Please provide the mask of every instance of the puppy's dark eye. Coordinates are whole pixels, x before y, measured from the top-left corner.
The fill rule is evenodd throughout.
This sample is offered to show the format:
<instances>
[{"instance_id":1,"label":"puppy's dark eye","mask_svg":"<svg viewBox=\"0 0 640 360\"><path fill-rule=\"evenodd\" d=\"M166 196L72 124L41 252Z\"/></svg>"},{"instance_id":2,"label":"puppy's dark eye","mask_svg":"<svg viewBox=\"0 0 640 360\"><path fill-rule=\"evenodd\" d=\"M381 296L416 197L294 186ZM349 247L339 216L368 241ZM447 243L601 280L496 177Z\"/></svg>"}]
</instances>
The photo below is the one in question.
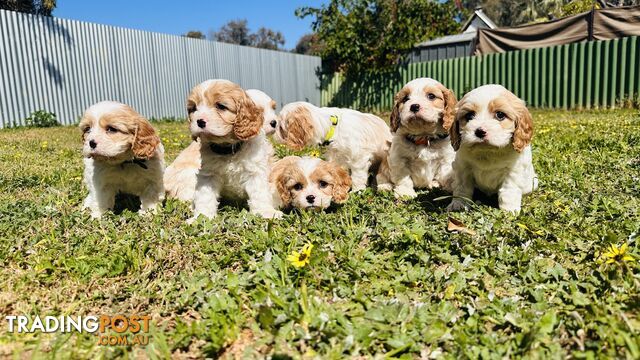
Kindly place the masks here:
<instances>
[{"instance_id":1,"label":"puppy's dark eye","mask_svg":"<svg viewBox=\"0 0 640 360\"><path fill-rule=\"evenodd\" d=\"M467 121L470 121L474 119L476 115L476 113L474 112L469 112L464 116Z\"/></svg>"},{"instance_id":2,"label":"puppy's dark eye","mask_svg":"<svg viewBox=\"0 0 640 360\"><path fill-rule=\"evenodd\" d=\"M409 101L409 95L405 95L402 100L402 103L407 103L405 102Z\"/></svg>"},{"instance_id":3,"label":"puppy's dark eye","mask_svg":"<svg viewBox=\"0 0 640 360\"><path fill-rule=\"evenodd\" d=\"M495 116L497 119L501 121L505 119L506 118L506 114L500 111L497 111L495 114Z\"/></svg>"},{"instance_id":4,"label":"puppy's dark eye","mask_svg":"<svg viewBox=\"0 0 640 360\"><path fill-rule=\"evenodd\" d=\"M433 100L437 99L436 98L436 97L433 93L429 93L428 95L427 93L427 98L432 101Z\"/></svg>"},{"instance_id":5,"label":"puppy's dark eye","mask_svg":"<svg viewBox=\"0 0 640 360\"><path fill-rule=\"evenodd\" d=\"M325 188L329 185L328 182L322 180L318 182L320 183L319 184L320 188Z\"/></svg>"},{"instance_id":6,"label":"puppy's dark eye","mask_svg":"<svg viewBox=\"0 0 640 360\"><path fill-rule=\"evenodd\" d=\"M188 104L187 108L188 114L190 114L196 111L197 110L197 106L194 104Z\"/></svg>"},{"instance_id":7,"label":"puppy's dark eye","mask_svg":"<svg viewBox=\"0 0 640 360\"><path fill-rule=\"evenodd\" d=\"M293 187L294 190L299 191L303 189L303 185L300 183L296 183Z\"/></svg>"},{"instance_id":8,"label":"puppy's dark eye","mask_svg":"<svg viewBox=\"0 0 640 360\"><path fill-rule=\"evenodd\" d=\"M107 132L110 133L115 133L119 131L115 128L111 126L108 126L106 129Z\"/></svg>"},{"instance_id":9,"label":"puppy's dark eye","mask_svg":"<svg viewBox=\"0 0 640 360\"><path fill-rule=\"evenodd\" d=\"M215 105L217 109L224 111L228 109L224 104L220 103L216 103L216 105Z\"/></svg>"},{"instance_id":10,"label":"puppy's dark eye","mask_svg":"<svg viewBox=\"0 0 640 360\"><path fill-rule=\"evenodd\" d=\"M92 128L88 126L86 127L85 127L82 129L83 133L88 133L91 129Z\"/></svg>"}]
</instances>

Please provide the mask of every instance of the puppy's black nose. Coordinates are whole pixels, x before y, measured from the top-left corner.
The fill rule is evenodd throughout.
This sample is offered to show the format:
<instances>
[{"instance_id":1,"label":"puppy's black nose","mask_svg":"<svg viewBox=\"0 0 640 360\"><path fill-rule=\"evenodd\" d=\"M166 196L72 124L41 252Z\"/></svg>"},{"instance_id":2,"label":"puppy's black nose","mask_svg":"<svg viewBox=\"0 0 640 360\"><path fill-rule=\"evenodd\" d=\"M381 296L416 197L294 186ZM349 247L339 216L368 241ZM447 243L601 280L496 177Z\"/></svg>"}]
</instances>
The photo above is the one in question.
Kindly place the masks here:
<instances>
[{"instance_id":1,"label":"puppy's black nose","mask_svg":"<svg viewBox=\"0 0 640 360\"><path fill-rule=\"evenodd\" d=\"M420 105L418 104L412 104L410 107L410 111L414 113L417 113L420 109Z\"/></svg>"},{"instance_id":2,"label":"puppy's black nose","mask_svg":"<svg viewBox=\"0 0 640 360\"><path fill-rule=\"evenodd\" d=\"M277 122L276 120L272 120L270 123L270 125L272 128L276 128Z\"/></svg>"},{"instance_id":3,"label":"puppy's black nose","mask_svg":"<svg viewBox=\"0 0 640 360\"><path fill-rule=\"evenodd\" d=\"M315 196L313 195L309 195L306 197L306 201L307 200L309 204L313 204L315 200Z\"/></svg>"},{"instance_id":4,"label":"puppy's black nose","mask_svg":"<svg viewBox=\"0 0 640 360\"><path fill-rule=\"evenodd\" d=\"M205 128L206 126L206 122L202 119L198 119L197 122L197 126L201 128Z\"/></svg>"},{"instance_id":5,"label":"puppy's black nose","mask_svg":"<svg viewBox=\"0 0 640 360\"><path fill-rule=\"evenodd\" d=\"M94 140L90 140L89 143L90 147L93 149L95 149L97 145L97 144Z\"/></svg>"},{"instance_id":6,"label":"puppy's black nose","mask_svg":"<svg viewBox=\"0 0 640 360\"><path fill-rule=\"evenodd\" d=\"M479 128L475 130L475 135L479 138L484 138L486 135L487 134L485 130L481 128Z\"/></svg>"}]
</instances>

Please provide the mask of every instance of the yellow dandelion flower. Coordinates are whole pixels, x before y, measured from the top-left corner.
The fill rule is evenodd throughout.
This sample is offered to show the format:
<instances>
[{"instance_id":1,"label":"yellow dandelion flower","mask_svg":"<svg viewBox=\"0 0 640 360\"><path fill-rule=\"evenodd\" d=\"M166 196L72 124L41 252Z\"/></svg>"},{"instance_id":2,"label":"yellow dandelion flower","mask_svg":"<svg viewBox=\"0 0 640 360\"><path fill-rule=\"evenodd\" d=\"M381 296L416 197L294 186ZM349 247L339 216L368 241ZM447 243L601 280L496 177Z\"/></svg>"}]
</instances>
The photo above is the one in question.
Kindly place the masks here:
<instances>
[{"instance_id":1,"label":"yellow dandelion flower","mask_svg":"<svg viewBox=\"0 0 640 360\"><path fill-rule=\"evenodd\" d=\"M309 152L309 156L316 157L320 157L321 155L320 151L318 149L314 149Z\"/></svg>"},{"instance_id":2,"label":"yellow dandelion flower","mask_svg":"<svg viewBox=\"0 0 640 360\"><path fill-rule=\"evenodd\" d=\"M607 249L608 251L602 254L603 260L607 264L627 262L631 262L635 261L635 258L627 253L628 246L626 242L623 245L619 247L613 244Z\"/></svg>"},{"instance_id":3,"label":"yellow dandelion flower","mask_svg":"<svg viewBox=\"0 0 640 360\"><path fill-rule=\"evenodd\" d=\"M312 248L313 250L313 244L307 243L300 252L294 251L286 258L293 266L297 268L301 268L309 264Z\"/></svg>"}]
</instances>

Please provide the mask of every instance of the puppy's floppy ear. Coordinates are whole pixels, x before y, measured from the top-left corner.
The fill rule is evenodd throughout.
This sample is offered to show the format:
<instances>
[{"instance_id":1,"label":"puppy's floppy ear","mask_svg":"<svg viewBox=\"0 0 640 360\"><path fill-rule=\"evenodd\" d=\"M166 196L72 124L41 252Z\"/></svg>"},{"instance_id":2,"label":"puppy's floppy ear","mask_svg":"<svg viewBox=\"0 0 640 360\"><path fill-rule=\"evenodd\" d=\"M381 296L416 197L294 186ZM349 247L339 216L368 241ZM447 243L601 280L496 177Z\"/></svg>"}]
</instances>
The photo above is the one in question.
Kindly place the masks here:
<instances>
[{"instance_id":1,"label":"puppy's floppy ear","mask_svg":"<svg viewBox=\"0 0 640 360\"><path fill-rule=\"evenodd\" d=\"M139 159L148 159L153 156L157 147L160 143L160 139L155 130L149 122L149 121L140 116L138 120L133 142L132 149L135 157Z\"/></svg>"},{"instance_id":2,"label":"puppy's floppy ear","mask_svg":"<svg viewBox=\"0 0 640 360\"><path fill-rule=\"evenodd\" d=\"M459 119L457 115L455 115L454 114L452 123L449 129L449 133L451 144L455 151L457 151L460 147L461 136L460 132Z\"/></svg>"},{"instance_id":3,"label":"puppy's floppy ear","mask_svg":"<svg viewBox=\"0 0 640 360\"><path fill-rule=\"evenodd\" d=\"M234 135L241 140L247 140L257 135L262 127L263 121L263 112L261 108L256 105L248 96L243 89L241 97L238 102L238 109L235 122L233 128Z\"/></svg>"},{"instance_id":4,"label":"puppy's floppy ear","mask_svg":"<svg viewBox=\"0 0 640 360\"><path fill-rule=\"evenodd\" d=\"M524 102L520 99L517 99L517 103L516 110L518 114L517 119L515 119L515 130L513 134L513 139L512 143L514 148L517 152L522 152L524 148L530 144L533 136L533 126L532 117Z\"/></svg>"},{"instance_id":5,"label":"puppy's floppy ear","mask_svg":"<svg viewBox=\"0 0 640 360\"><path fill-rule=\"evenodd\" d=\"M443 94L444 100L444 109L442 115L442 125L444 129L448 131L454 123L455 119L455 109L457 102L457 100L453 91L447 88L442 85L440 85Z\"/></svg>"},{"instance_id":6,"label":"puppy's floppy ear","mask_svg":"<svg viewBox=\"0 0 640 360\"><path fill-rule=\"evenodd\" d=\"M301 105L286 115L287 132L286 141L287 146L295 150L300 150L304 148L312 138L313 130L313 125L310 112L306 107Z\"/></svg>"},{"instance_id":7,"label":"puppy's floppy ear","mask_svg":"<svg viewBox=\"0 0 640 360\"><path fill-rule=\"evenodd\" d=\"M352 182L351 178L347 170L346 171L343 167L333 163L330 163L332 167L332 175L334 179L333 191L332 196L334 202L341 204L347 201Z\"/></svg>"},{"instance_id":8,"label":"puppy's floppy ear","mask_svg":"<svg viewBox=\"0 0 640 360\"><path fill-rule=\"evenodd\" d=\"M296 156L288 156L276 162L272 168L269 177L269 182L275 186L277 192L285 207L291 207L292 203L292 198L289 190L287 189L286 184L289 179L287 173L292 165L300 158Z\"/></svg>"},{"instance_id":9,"label":"puppy's floppy ear","mask_svg":"<svg viewBox=\"0 0 640 360\"><path fill-rule=\"evenodd\" d=\"M194 88L188 97L186 102L187 116L188 123L191 123L192 119L191 118L191 114L197 110L197 104L199 101L199 96L197 93L196 89L198 89L199 85L195 87ZM198 138L192 134L191 137L194 141Z\"/></svg>"},{"instance_id":10,"label":"puppy's floppy ear","mask_svg":"<svg viewBox=\"0 0 640 360\"><path fill-rule=\"evenodd\" d=\"M396 132L398 130L400 123L400 110L401 102L405 95L406 95L406 91L404 89L394 96L394 106L392 112L390 116L390 127L392 132Z\"/></svg>"},{"instance_id":11,"label":"puppy's floppy ear","mask_svg":"<svg viewBox=\"0 0 640 360\"><path fill-rule=\"evenodd\" d=\"M91 122L85 113L81 119L79 124L78 126L81 133L82 143L83 141L83 144L86 139L87 132L85 132L85 128L90 127Z\"/></svg>"}]
</instances>

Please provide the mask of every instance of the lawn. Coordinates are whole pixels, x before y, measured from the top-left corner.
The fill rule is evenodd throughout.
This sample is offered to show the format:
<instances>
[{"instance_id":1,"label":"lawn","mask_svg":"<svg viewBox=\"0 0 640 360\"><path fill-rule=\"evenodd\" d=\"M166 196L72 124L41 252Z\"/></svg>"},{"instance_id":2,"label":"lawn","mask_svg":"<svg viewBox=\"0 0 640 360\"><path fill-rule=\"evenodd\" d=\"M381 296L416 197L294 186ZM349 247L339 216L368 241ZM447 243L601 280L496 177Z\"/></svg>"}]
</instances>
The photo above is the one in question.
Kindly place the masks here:
<instances>
[{"instance_id":1,"label":"lawn","mask_svg":"<svg viewBox=\"0 0 640 360\"><path fill-rule=\"evenodd\" d=\"M370 190L351 196L347 203L326 213L291 213L277 221L265 221L232 204L224 206L215 220L186 225L190 207L176 201L167 201L163 210L151 217L126 210L94 222L80 207L87 190L83 189L79 131L75 127L0 130L0 357L27 357L86 358L100 354L106 357L260 357L265 355L313 358L371 357L478 358L531 357L535 358L594 357L640 358L640 266L637 261L602 262L607 247L628 244L628 254L640 261L640 116L633 110L582 112L535 111L534 164L541 182L540 190L524 198L522 214L515 216L482 204L467 213L451 214L475 234L447 232L446 193L422 191L415 201L397 201L389 194L377 194ZM60 315L143 314L152 316L149 346L99 346L92 334L8 333L4 315ZM185 123L157 122L170 162L190 141ZM312 242L311 263L299 270L291 265L286 256Z\"/></svg>"}]
</instances>

